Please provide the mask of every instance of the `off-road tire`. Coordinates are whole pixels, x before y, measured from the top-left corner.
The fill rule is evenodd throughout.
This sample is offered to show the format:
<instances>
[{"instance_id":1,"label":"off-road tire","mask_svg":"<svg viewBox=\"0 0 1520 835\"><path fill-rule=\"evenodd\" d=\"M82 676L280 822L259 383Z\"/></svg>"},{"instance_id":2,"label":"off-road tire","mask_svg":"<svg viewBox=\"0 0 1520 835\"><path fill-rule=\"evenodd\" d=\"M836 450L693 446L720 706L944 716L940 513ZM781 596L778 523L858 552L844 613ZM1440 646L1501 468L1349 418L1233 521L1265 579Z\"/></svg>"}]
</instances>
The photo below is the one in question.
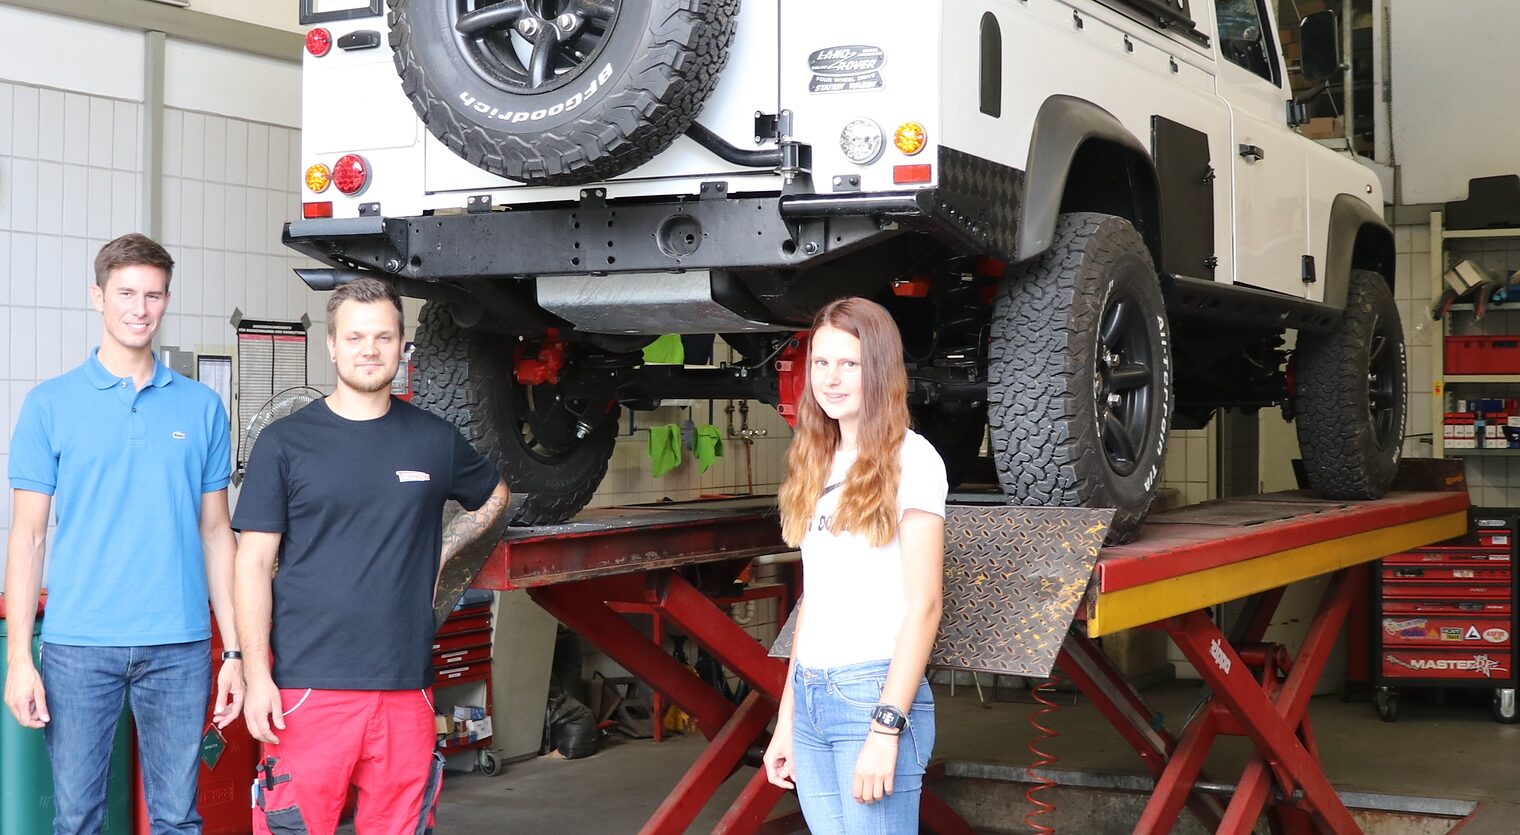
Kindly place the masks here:
<instances>
[{"instance_id":1,"label":"off-road tire","mask_svg":"<svg viewBox=\"0 0 1520 835\"><path fill-rule=\"evenodd\" d=\"M1300 334L1293 359L1295 423L1301 454L1310 485L1319 496L1331 499L1375 499L1386 493L1395 476L1401 455L1407 408L1407 359L1398 309L1386 280L1375 272L1357 271L1352 274L1342 321L1332 332ZM1372 410L1374 382L1372 347L1379 338L1390 352L1388 372L1376 379L1388 381L1385 394L1393 399L1390 424L1378 431Z\"/></svg>"},{"instance_id":2,"label":"off-road tire","mask_svg":"<svg viewBox=\"0 0 1520 835\"><path fill-rule=\"evenodd\" d=\"M1154 264L1142 238L1128 220L1107 214L1066 213L1058 219L1053 245L1044 254L1007 272L997 290L989 349L989 418L992 455L1001 487L1016 503L1039 506L1115 508L1108 542L1129 542L1137 533L1154 498L1166 452L1172 404L1170 334ZM1144 384L1151 406L1133 423L1139 436L1127 473L1117 472L1104 445L1097 379L1100 372L1099 331L1105 311L1121 301L1128 305L1127 314L1144 317L1134 327L1151 353Z\"/></svg>"},{"instance_id":3,"label":"off-road tire","mask_svg":"<svg viewBox=\"0 0 1520 835\"><path fill-rule=\"evenodd\" d=\"M512 340L459 327L446 303L431 302L423 306L414 342L413 403L446 419L481 453L496 465L513 493L508 511L513 525L554 524L568 520L588 504L606 472L616 439L616 411L602 418L591 433L556 461L544 461L532 454L520 440L514 395L519 387L512 373Z\"/></svg>"},{"instance_id":4,"label":"off-road tire","mask_svg":"<svg viewBox=\"0 0 1520 835\"><path fill-rule=\"evenodd\" d=\"M483 76L464 57L453 39L445 1L390 0L390 42L403 89L429 131L459 156L490 173L533 185L574 185L604 180L630 171L667 149L695 120L726 64L738 14L739 0L617 0L617 14L601 48L584 63L559 78L566 83L544 91L510 90ZM570 110L556 111L596 82L595 93Z\"/></svg>"}]
</instances>

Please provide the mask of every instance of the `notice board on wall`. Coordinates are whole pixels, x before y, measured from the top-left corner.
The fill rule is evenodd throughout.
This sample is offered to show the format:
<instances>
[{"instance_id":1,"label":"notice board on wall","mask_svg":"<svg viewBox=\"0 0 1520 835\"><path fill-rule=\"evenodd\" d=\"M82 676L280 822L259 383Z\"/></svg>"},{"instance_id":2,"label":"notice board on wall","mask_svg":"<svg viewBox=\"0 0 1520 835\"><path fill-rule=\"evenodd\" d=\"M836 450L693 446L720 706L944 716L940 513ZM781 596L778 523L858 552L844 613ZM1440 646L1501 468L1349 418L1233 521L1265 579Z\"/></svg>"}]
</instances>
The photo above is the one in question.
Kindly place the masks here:
<instances>
[{"instance_id":1,"label":"notice board on wall","mask_svg":"<svg viewBox=\"0 0 1520 835\"><path fill-rule=\"evenodd\" d=\"M247 430L254 417L269 400L281 391L307 385L307 323L241 319L237 325L237 470L245 469L248 453Z\"/></svg>"}]
</instances>

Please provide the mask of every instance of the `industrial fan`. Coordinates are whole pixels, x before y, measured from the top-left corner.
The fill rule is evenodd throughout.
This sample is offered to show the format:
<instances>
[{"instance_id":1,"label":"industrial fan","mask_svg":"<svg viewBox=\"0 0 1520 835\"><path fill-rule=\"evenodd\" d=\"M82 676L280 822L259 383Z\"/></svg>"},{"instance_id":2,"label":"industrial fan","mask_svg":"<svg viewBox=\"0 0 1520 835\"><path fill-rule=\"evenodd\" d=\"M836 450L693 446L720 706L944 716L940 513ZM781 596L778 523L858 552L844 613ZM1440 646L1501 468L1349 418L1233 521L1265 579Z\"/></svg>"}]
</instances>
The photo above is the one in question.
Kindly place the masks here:
<instances>
[{"instance_id":1,"label":"industrial fan","mask_svg":"<svg viewBox=\"0 0 1520 835\"><path fill-rule=\"evenodd\" d=\"M250 457L255 442L264 429L273 422L289 415L308 404L324 396L320 391L308 386L296 386L281 391L272 396L254 415L249 421L242 434L241 445L240 464L234 478L235 483L241 484L243 471Z\"/></svg>"}]
</instances>

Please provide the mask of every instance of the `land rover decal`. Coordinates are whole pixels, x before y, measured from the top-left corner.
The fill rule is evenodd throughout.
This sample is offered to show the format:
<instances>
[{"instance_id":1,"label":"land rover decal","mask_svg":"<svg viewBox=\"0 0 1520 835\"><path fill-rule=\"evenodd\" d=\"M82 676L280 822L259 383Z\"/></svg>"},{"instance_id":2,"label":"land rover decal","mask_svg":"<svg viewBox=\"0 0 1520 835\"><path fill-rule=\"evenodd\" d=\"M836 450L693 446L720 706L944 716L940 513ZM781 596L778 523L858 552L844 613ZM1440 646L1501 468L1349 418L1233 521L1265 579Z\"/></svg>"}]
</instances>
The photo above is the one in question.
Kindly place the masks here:
<instances>
[{"instance_id":1,"label":"land rover decal","mask_svg":"<svg viewBox=\"0 0 1520 835\"><path fill-rule=\"evenodd\" d=\"M840 45L814 51L809 57L809 66L812 76L809 86L810 93L833 93L880 89L884 85L880 70L886 60L885 52L878 47L865 45Z\"/></svg>"}]
</instances>

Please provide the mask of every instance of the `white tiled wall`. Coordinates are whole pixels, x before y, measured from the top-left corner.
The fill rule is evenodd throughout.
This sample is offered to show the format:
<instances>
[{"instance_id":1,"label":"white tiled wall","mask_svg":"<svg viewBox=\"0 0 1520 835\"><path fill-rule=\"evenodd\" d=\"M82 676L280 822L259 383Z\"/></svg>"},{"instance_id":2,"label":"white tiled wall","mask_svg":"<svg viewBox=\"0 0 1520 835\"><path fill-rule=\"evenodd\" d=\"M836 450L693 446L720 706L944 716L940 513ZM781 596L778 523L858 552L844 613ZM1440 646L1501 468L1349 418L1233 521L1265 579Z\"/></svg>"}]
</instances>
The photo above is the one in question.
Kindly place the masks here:
<instances>
[{"instance_id":1,"label":"white tiled wall","mask_svg":"<svg viewBox=\"0 0 1520 835\"><path fill-rule=\"evenodd\" d=\"M308 357L308 380L315 387L324 388L332 383L331 365L320 343L325 336L325 295L312 292L292 274L292 268L309 262L281 244L280 229L300 211L295 187L299 153L299 131L294 128L166 107L164 122L163 219L162 241L179 262L170 314L165 321L161 342L201 351L234 354L235 330L229 322L235 308L247 318L292 321L308 315L313 322Z\"/></svg>"},{"instance_id":2,"label":"white tiled wall","mask_svg":"<svg viewBox=\"0 0 1520 835\"><path fill-rule=\"evenodd\" d=\"M77 366L99 340L100 320L88 301L95 254L109 240L126 232L149 231L144 211L144 36L35 12L0 9L0 19L12 40L90 43L100 47L76 60L16 61L0 56L0 349L6 358L0 364L0 472L7 468L10 437L25 395L36 383ZM203 353L234 354L233 308L253 318L294 320L309 312L315 336L323 334L322 298L305 290L289 270L302 260L280 245L280 226L294 215L298 136L293 117L278 125L238 117L240 96L224 90L222 114L169 106L164 113L165 164L161 181L163 216L158 238L176 260L171 302L157 342ZM260 77L242 79L276 101L298 96L298 66L260 59ZM170 62L178 76L196 76L200 66L246 60L229 52L169 42ZM326 386L332 377L324 350L310 351L312 383ZM8 533L11 509L9 500L0 503L0 537ZM265 107L260 113L298 112L295 108ZM194 89L180 78L176 87L184 96Z\"/></svg>"},{"instance_id":3,"label":"white tiled wall","mask_svg":"<svg viewBox=\"0 0 1520 835\"><path fill-rule=\"evenodd\" d=\"M1160 486L1177 490L1178 506L1207 501L1218 496L1215 432L1214 422L1204 429L1176 431L1171 435Z\"/></svg>"},{"instance_id":4,"label":"white tiled wall","mask_svg":"<svg viewBox=\"0 0 1520 835\"><path fill-rule=\"evenodd\" d=\"M764 435L753 438L747 451L744 439L729 436L726 408L733 404L732 424L737 435L745 423L736 400L699 401L688 407L665 406L653 411L623 412L617 442L607 474L591 505L595 506L692 499L715 494L774 494L784 478L784 456L792 431L771 406L750 401L747 422L750 430L764 430ZM653 478L649 453L649 427L681 423L688 418L698 425L712 423L724 436L725 453L703 474L694 456L686 449L679 467L661 477ZM732 361L736 358L720 341L715 352L715 361Z\"/></svg>"},{"instance_id":5,"label":"white tiled wall","mask_svg":"<svg viewBox=\"0 0 1520 835\"><path fill-rule=\"evenodd\" d=\"M101 322L88 301L94 253L110 238L140 228L139 200L142 178L138 140L141 103L0 80L0 332L5 361L0 363L0 415L5 415L4 438L0 440L0 471L8 468L9 440L26 393L37 383L80 364L97 340ZM0 536L8 532L11 511L8 499L0 513Z\"/></svg>"}]
</instances>

